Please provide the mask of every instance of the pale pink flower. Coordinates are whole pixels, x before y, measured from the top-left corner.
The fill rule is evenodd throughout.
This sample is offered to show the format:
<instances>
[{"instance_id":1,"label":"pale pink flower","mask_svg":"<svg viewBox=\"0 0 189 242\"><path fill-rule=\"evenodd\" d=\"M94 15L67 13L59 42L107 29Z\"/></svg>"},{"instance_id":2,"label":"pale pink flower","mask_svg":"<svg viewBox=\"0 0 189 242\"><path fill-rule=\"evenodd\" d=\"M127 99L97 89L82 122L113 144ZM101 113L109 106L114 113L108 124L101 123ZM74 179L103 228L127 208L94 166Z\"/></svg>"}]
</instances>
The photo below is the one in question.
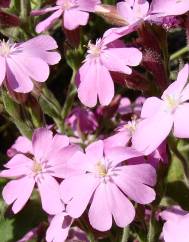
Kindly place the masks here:
<instances>
[{"instance_id":1,"label":"pale pink flower","mask_svg":"<svg viewBox=\"0 0 189 242\"><path fill-rule=\"evenodd\" d=\"M63 212L54 216L51 221L46 233L46 241L49 242L64 242L68 236L69 230L73 222L73 220L69 215L64 212Z\"/></svg>"},{"instance_id":2,"label":"pale pink flower","mask_svg":"<svg viewBox=\"0 0 189 242\"><path fill-rule=\"evenodd\" d=\"M78 174L67 177L61 184L61 196L63 201L67 203L66 212L72 217L76 218L80 217L89 205L89 210L88 214L90 223L94 228L100 231L105 231L110 229L112 225L112 215L117 226L124 227L131 223L135 216L135 211L134 207L127 197L127 196L136 202L143 204L151 203L155 198L155 192L150 186L154 186L156 182L156 173L154 168L148 164L132 165L123 165L122 161L141 155L131 148L115 147L114 149L104 150L104 143L100 140L89 145L86 149L86 153L78 152L78 161L72 165L68 164L78 170Z\"/></svg>"},{"instance_id":3,"label":"pale pink flower","mask_svg":"<svg viewBox=\"0 0 189 242\"><path fill-rule=\"evenodd\" d=\"M163 233L162 231L163 237L165 242L175 242L188 241L189 239L188 229L189 223L189 213L188 213L180 208L179 206L174 206L160 213L160 216L166 221L163 227Z\"/></svg>"},{"instance_id":4,"label":"pale pink flower","mask_svg":"<svg viewBox=\"0 0 189 242\"><path fill-rule=\"evenodd\" d=\"M33 10L31 14L34 16L38 15L42 15L48 13L52 13L50 16L41 22L36 26L36 32L38 33L42 32L46 30L53 25L55 21L57 21L61 16L64 28L69 30L73 30L80 26L83 26L87 24L89 17L89 12L94 12L97 4L100 4L100 0L57 0L55 5L54 7L50 7L39 10Z\"/></svg>"},{"instance_id":5,"label":"pale pink flower","mask_svg":"<svg viewBox=\"0 0 189 242\"><path fill-rule=\"evenodd\" d=\"M127 74L132 74L132 69L128 66L138 66L142 59L142 53L136 48L128 47L130 48L123 47L123 45L120 45L120 41L118 42L118 46L114 43L112 43L103 36L102 39L98 39L94 45L89 41L87 55L85 59L84 63L79 70L77 77L77 80L79 84L78 91L78 96L81 102L85 105L89 107L94 107L97 103L97 97L99 100L100 104L104 106L110 103L114 95L114 84L111 76L109 71L115 72L119 72Z\"/></svg>"},{"instance_id":6,"label":"pale pink flower","mask_svg":"<svg viewBox=\"0 0 189 242\"><path fill-rule=\"evenodd\" d=\"M106 38L112 41L121 38L121 37L130 33L137 30L139 26L140 26L142 22L147 21L155 23L157 21L159 25L159 20L158 18L169 16L181 15L189 11L189 5L187 0L152 0L150 7L149 4L147 0L126 0L118 3L117 4L117 12L120 17L128 24L125 26L116 28L112 28L107 31L106 32Z\"/></svg>"},{"instance_id":7,"label":"pale pink flower","mask_svg":"<svg viewBox=\"0 0 189 242\"><path fill-rule=\"evenodd\" d=\"M136 119L133 119L133 120L126 122L122 123L116 130L116 133L114 135L110 136L104 140L105 146L107 148L109 148L117 146L126 146L132 139L132 137L135 131L137 126L140 121Z\"/></svg>"},{"instance_id":8,"label":"pale pink flower","mask_svg":"<svg viewBox=\"0 0 189 242\"><path fill-rule=\"evenodd\" d=\"M122 1L118 3L117 4L117 11L120 16L130 25L137 22L137 21L141 20L145 20L146 16L148 15L149 9L150 6L148 1L146 0L124 0L126 1Z\"/></svg>"},{"instance_id":9,"label":"pale pink flower","mask_svg":"<svg viewBox=\"0 0 189 242\"><path fill-rule=\"evenodd\" d=\"M143 152L147 155L153 152L166 138L169 134L173 127L173 133L175 137L180 138L189 138L189 103L187 102L189 99L189 84L187 84L187 80L189 75L189 66L187 63L183 69L179 72L177 80L170 85L164 92L161 98L153 97L148 98L145 102L142 109L141 115L142 121L138 124L132 139L133 145L138 151Z\"/></svg>"},{"instance_id":10,"label":"pale pink flower","mask_svg":"<svg viewBox=\"0 0 189 242\"><path fill-rule=\"evenodd\" d=\"M170 16L177 15L181 15L189 11L189 2L186 0L153 0L151 4L150 14L153 15L160 16L158 17Z\"/></svg>"},{"instance_id":11,"label":"pale pink flower","mask_svg":"<svg viewBox=\"0 0 189 242\"><path fill-rule=\"evenodd\" d=\"M49 65L54 65L60 61L60 55L55 51L51 51L57 48L56 41L52 37L45 35L41 35L22 43L12 43L10 40L6 42L4 40L0 42L0 84L1 86L4 80L8 88L16 92L25 93L32 91L34 85L32 80L39 82L44 82L48 79L49 73Z\"/></svg>"},{"instance_id":12,"label":"pale pink flower","mask_svg":"<svg viewBox=\"0 0 189 242\"><path fill-rule=\"evenodd\" d=\"M6 170L1 171L0 174L1 177L17 178L7 183L7 184L4 188L2 194L5 201L8 205L13 204L12 209L14 213L19 212L27 202L34 188L35 184L37 185L40 195L42 204L42 208L49 214L55 214L59 213L63 210L64 206L61 201L60 196L59 188L59 184L54 177L60 178L64 178L67 173L67 161L73 157L74 157L74 153L78 150L77 146L69 145L69 139L67 136L56 134L53 138L53 133L49 130L45 128L40 128L35 131L32 138L32 153L28 156L21 154L17 154L7 163L5 165Z\"/></svg>"}]
</instances>

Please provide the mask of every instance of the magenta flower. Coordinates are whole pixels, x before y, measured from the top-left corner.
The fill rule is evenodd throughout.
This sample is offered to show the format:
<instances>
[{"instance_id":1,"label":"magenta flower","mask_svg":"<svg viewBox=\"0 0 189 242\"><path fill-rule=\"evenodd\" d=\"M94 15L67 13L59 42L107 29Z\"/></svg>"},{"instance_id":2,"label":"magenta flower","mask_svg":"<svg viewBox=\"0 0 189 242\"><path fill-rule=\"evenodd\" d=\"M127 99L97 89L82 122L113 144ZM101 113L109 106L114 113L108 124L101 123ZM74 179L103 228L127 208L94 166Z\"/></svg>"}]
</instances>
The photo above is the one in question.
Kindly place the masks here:
<instances>
[{"instance_id":1,"label":"magenta flower","mask_svg":"<svg viewBox=\"0 0 189 242\"><path fill-rule=\"evenodd\" d=\"M148 98L145 102L142 109L141 115L142 121L138 124L132 139L133 145L138 151L143 152L147 155L153 152L166 138L169 134L172 128L174 136L178 138L189 138L189 125L188 127L189 119L189 103L187 102L189 99L189 84L187 84L187 80L189 75L189 66L187 63L183 69L179 72L177 80L170 85L164 92L161 98L153 97Z\"/></svg>"},{"instance_id":2,"label":"magenta flower","mask_svg":"<svg viewBox=\"0 0 189 242\"><path fill-rule=\"evenodd\" d=\"M61 57L58 53L52 50L56 49L57 45L55 41L52 37L45 35L41 35L22 43L12 43L10 40L6 42L4 40L0 42L0 86L4 81L8 88L16 92L25 93L32 91L34 85L32 80L39 82L45 82L49 75L49 65L53 65L59 62Z\"/></svg>"},{"instance_id":3,"label":"magenta flower","mask_svg":"<svg viewBox=\"0 0 189 242\"><path fill-rule=\"evenodd\" d=\"M73 222L73 219L68 215L64 212L58 214L53 217L50 223L50 225L47 230L46 237L46 241L49 242L64 242L68 236L69 230Z\"/></svg>"},{"instance_id":4,"label":"magenta flower","mask_svg":"<svg viewBox=\"0 0 189 242\"><path fill-rule=\"evenodd\" d=\"M56 2L56 6L43 9L39 10L35 10L31 13L33 16L46 14L47 13L52 12L52 15L38 24L36 27L36 32L38 33L42 32L46 30L57 20L63 15L63 25L65 29L72 30L76 29L77 27L86 25L88 21L89 17L89 13L87 12L94 12L97 4L100 4L100 0L57 0Z\"/></svg>"},{"instance_id":5,"label":"magenta flower","mask_svg":"<svg viewBox=\"0 0 189 242\"><path fill-rule=\"evenodd\" d=\"M131 223L135 216L135 211L134 207L127 197L127 196L136 202L143 204L151 203L155 198L155 191L149 186L154 186L156 182L156 173L154 168L148 164L134 165L121 165L122 161L134 157L141 155L130 148L116 147L114 149L104 150L104 143L100 140L89 145L86 149L86 154L82 153L78 154L78 166L73 166L81 173L67 178L61 183L61 196L63 201L67 203L66 212L72 217L76 218L80 217L90 203L90 206L88 214L91 225L96 229L100 231L105 231L110 229L112 225L112 215L118 227L124 227ZM102 213L103 215L103 221L102 218Z\"/></svg>"},{"instance_id":6,"label":"magenta flower","mask_svg":"<svg viewBox=\"0 0 189 242\"><path fill-rule=\"evenodd\" d=\"M117 72L121 72L127 74L132 74L132 69L128 66L138 66L142 59L142 53L138 49L130 47L130 48L123 47L123 45L120 45L120 40L118 43L119 45L117 47L117 43L112 43L107 40L103 37L102 39L98 39L94 45L89 41L87 55L85 59L84 63L79 70L77 80L79 83L78 92L78 96L81 102L85 105L89 107L94 107L97 102L97 96L101 105L108 105L111 101L114 95L114 84L111 76L109 71Z\"/></svg>"},{"instance_id":7,"label":"magenta flower","mask_svg":"<svg viewBox=\"0 0 189 242\"><path fill-rule=\"evenodd\" d=\"M76 132L77 135L81 133L87 134L92 133L96 130L99 124L98 125L97 119L94 113L88 109L85 108L75 107L66 119L66 124L68 124L71 128L72 130Z\"/></svg>"},{"instance_id":8,"label":"magenta flower","mask_svg":"<svg viewBox=\"0 0 189 242\"><path fill-rule=\"evenodd\" d=\"M0 177L5 177L16 178L8 183L4 188L2 194L5 201L8 205L13 204L12 210L15 214L20 211L26 203L31 195L32 191L36 183L40 194L43 209L50 214L55 214L59 213L63 210L64 206L61 201L60 196L59 188L59 184L54 177L63 178L68 170L65 169L67 160L71 159L78 148L75 146L69 144L69 138L66 136L57 134L53 137L52 132L45 128L40 128L35 131L32 138L32 153L28 156L21 154L16 154L5 166L7 169L0 172Z\"/></svg>"},{"instance_id":9,"label":"magenta flower","mask_svg":"<svg viewBox=\"0 0 189 242\"><path fill-rule=\"evenodd\" d=\"M160 216L166 221L163 227L163 237L165 242L176 242L187 241L189 240L188 229L189 219L189 215L186 211L182 210L179 206L174 206L160 213Z\"/></svg>"}]
</instances>

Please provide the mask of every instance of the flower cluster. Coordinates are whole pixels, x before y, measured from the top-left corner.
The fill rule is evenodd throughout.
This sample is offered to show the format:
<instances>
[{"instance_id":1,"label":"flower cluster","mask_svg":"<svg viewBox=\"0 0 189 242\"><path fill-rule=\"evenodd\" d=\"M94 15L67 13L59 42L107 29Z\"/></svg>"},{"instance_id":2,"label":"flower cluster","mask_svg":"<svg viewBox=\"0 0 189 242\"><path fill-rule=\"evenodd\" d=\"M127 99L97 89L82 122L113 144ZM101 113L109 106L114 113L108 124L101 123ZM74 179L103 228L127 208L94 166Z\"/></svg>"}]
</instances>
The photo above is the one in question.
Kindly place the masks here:
<instances>
[{"instance_id":1,"label":"flower cluster","mask_svg":"<svg viewBox=\"0 0 189 242\"><path fill-rule=\"evenodd\" d=\"M46 215L46 219L42 218L39 223L31 228L18 242L35 241L59 242L68 241L120 241L177 242L188 241L189 211L172 192L168 174L174 169L175 156L181 161L182 169L180 187L184 186L188 193L189 171L189 164L186 158L188 154L182 152L189 136L189 64L185 61L181 62L176 74L170 71L176 64L170 65L171 61L181 55L183 50L178 52L169 58L167 31L176 27L183 28L189 37L189 5L188 0L143 0L123 0L112 6L97 0L57 0L48 6L50 1L28 4L21 0L20 9L21 13L19 17L6 12L16 19L17 34L12 36L5 27L4 36L0 41L0 78L2 118L8 119L7 123L13 122L21 133L7 150L8 161L1 167L0 176L3 185L2 196L5 204L11 208L13 214L21 213L34 200L38 202L42 213ZM94 20L90 21L90 14L102 16L109 23L116 26L105 30L100 37L98 32L93 35L89 29L95 28ZM60 103L48 88L64 75L69 76L71 67L73 73L68 89L65 81L59 89ZM0 7L4 9L10 8L11 12L17 5L11 9L10 1L2 1ZM58 32L63 31L63 36L56 37L60 18L62 27ZM87 34L83 34L82 29L89 21ZM128 87L141 92L128 92ZM67 95L62 95L61 88L67 91ZM43 18L46 13L51 15ZM99 32L103 31L97 25ZM187 46L183 51L189 51ZM101 21L97 16L97 23Z\"/></svg>"}]
</instances>

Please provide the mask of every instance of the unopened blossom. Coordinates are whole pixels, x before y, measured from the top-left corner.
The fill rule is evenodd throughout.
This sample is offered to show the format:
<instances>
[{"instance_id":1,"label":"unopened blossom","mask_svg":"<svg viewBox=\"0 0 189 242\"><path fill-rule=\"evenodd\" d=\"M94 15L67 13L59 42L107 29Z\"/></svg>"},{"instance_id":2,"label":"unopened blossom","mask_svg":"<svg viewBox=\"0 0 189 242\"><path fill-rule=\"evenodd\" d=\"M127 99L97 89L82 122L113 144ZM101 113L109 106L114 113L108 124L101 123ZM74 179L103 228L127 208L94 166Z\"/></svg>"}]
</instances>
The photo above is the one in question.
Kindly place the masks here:
<instances>
[{"instance_id":1,"label":"unopened blossom","mask_svg":"<svg viewBox=\"0 0 189 242\"><path fill-rule=\"evenodd\" d=\"M62 22L65 29L72 30L76 29L77 27L86 25L88 21L89 17L89 12L94 12L96 7L96 5L100 3L100 0L57 0L55 6L50 7L39 10L33 10L32 13L33 16L42 15L48 13L52 13L49 17L39 23L36 27L36 32L40 33L46 30L53 25L55 21L62 17Z\"/></svg>"},{"instance_id":2,"label":"unopened blossom","mask_svg":"<svg viewBox=\"0 0 189 242\"><path fill-rule=\"evenodd\" d=\"M119 72L127 74L131 74L132 70L129 66L138 66L142 59L142 54L137 48L129 47L123 47L123 45L120 45L120 41L112 43L106 40L103 35L103 37L97 40L95 44L90 41L88 45L88 49L86 57L84 63L78 71L77 80L79 84L78 89L78 96L81 102L85 105L89 107L94 107L97 103L97 99L99 99L100 104L104 106L108 105L111 101L114 95L114 85L113 80L110 74L110 71L115 72Z\"/></svg>"},{"instance_id":3,"label":"unopened blossom","mask_svg":"<svg viewBox=\"0 0 189 242\"><path fill-rule=\"evenodd\" d=\"M57 214L56 214L52 219L46 233L46 241L49 242L64 242L68 236L69 230L73 222L73 220L69 215L64 212L61 213Z\"/></svg>"},{"instance_id":4,"label":"unopened blossom","mask_svg":"<svg viewBox=\"0 0 189 242\"><path fill-rule=\"evenodd\" d=\"M118 227L125 227L133 221L135 216L135 210L133 205L128 198L129 198L140 204L147 204L152 202L155 198L155 192L151 187L155 186L156 178L156 173L154 168L148 164L132 165L125 165L121 162L134 157L141 155L130 148L116 147L114 149L104 150L104 144L101 140L93 143L88 146L85 154L81 152L78 155L78 166L74 166L78 173L77 175L71 175L64 180L61 184L61 195L62 199L67 205L66 210L69 215L74 218L80 217L89 205L89 209L88 213L89 221L92 227L100 231L106 231L110 229L112 225L112 215Z\"/></svg>"},{"instance_id":5,"label":"unopened blossom","mask_svg":"<svg viewBox=\"0 0 189 242\"><path fill-rule=\"evenodd\" d=\"M7 183L2 192L2 195L5 201L8 205L13 204L12 209L15 214L20 211L26 203L31 195L35 185L37 185L41 199L42 207L47 213L52 214L56 214L61 212L64 208L64 206L60 198L59 184L55 178L63 178L66 174L67 161L73 157L74 157L74 154L78 148L75 146L69 144L69 138L66 136L57 134L53 137L53 133L49 130L45 128L42 128L35 130L32 139L32 152L28 156L24 154L17 154L4 165L6 169L0 172L0 177L16 178L11 181Z\"/></svg>"},{"instance_id":6,"label":"unopened blossom","mask_svg":"<svg viewBox=\"0 0 189 242\"><path fill-rule=\"evenodd\" d=\"M189 99L189 84L187 84L189 73L189 66L187 63L179 73L176 81L174 82L166 89L161 97L161 99L156 97L151 97L146 100L143 106L141 114L142 121L138 124L133 137L132 141L135 148L146 155L152 153L166 138L169 134L173 127L173 133L175 137L180 138L189 138L189 103L187 102Z\"/></svg>"},{"instance_id":7,"label":"unopened blossom","mask_svg":"<svg viewBox=\"0 0 189 242\"><path fill-rule=\"evenodd\" d=\"M11 91L22 93L27 93L32 91L34 86L33 80L37 82L44 82L48 79L49 75L49 65L57 64L60 60L60 54L54 51L57 47L56 41L52 37L45 35L40 35L25 42L19 43L15 43L10 40L7 41L3 40L0 41L0 86L3 82Z\"/></svg>"},{"instance_id":8,"label":"unopened blossom","mask_svg":"<svg viewBox=\"0 0 189 242\"><path fill-rule=\"evenodd\" d=\"M175 242L188 241L189 239L188 229L189 221L189 213L186 213L188 212L183 210L178 206L174 206L160 213L160 217L161 216L163 220L166 220L165 224L163 225L163 229L162 234L165 242Z\"/></svg>"},{"instance_id":9,"label":"unopened blossom","mask_svg":"<svg viewBox=\"0 0 189 242\"><path fill-rule=\"evenodd\" d=\"M97 118L93 112L88 109L85 108L75 107L71 112L66 119L66 124L70 126L72 130L76 132L78 136L78 133L82 133L87 134L92 133L97 130L98 125Z\"/></svg>"}]
</instances>

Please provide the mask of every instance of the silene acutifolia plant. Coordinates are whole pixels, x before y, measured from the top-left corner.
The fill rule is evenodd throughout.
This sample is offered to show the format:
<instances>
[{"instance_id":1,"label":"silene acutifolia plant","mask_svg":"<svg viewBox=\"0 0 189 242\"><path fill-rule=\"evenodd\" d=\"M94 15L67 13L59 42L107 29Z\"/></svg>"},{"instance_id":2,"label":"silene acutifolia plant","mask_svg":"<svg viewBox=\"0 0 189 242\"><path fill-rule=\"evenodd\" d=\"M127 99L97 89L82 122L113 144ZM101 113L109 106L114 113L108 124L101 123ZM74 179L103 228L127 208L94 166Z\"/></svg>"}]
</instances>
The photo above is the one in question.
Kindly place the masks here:
<instances>
[{"instance_id":1,"label":"silene acutifolia plant","mask_svg":"<svg viewBox=\"0 0 189 242\"><path fill-rule=\"evenodd\" d=\"M0 187L2 194L0 201L0 242L74 242L189 242L189 236L189 94L189 0L105 0L0 0L0 114L1 156Z\"/></svg>"}]
</instances>

